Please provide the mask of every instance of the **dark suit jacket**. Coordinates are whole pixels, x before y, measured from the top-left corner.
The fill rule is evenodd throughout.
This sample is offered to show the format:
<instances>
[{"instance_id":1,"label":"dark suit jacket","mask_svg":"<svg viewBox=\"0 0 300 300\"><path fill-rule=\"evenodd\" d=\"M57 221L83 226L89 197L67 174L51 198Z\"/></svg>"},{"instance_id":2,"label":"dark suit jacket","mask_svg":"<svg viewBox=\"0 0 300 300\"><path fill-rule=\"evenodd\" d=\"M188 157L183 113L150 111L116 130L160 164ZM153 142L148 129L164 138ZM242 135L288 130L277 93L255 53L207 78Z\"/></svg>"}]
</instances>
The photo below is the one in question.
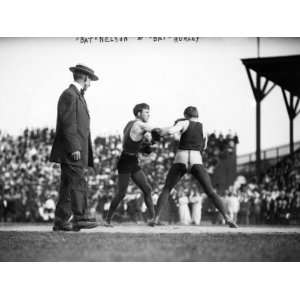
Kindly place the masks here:
<instances>
[{"instance_id":1,"label":"dark suit jacket","mask_svg":"<svg viewBox=\"0 0 300 300\"><path fill-rule=\"evenodd\" d=\"M70 164L85 167L93 167L93 159L92 146L90 132L90 118L85 101L83 97L75 86L71 84L68 89L65 90L59 98L57 110L57 118L56 133L50 157L51 162ZM81 151L81 159L77 161L74 161L70 154L76 151Z\"/></svg>"}]
</instances>

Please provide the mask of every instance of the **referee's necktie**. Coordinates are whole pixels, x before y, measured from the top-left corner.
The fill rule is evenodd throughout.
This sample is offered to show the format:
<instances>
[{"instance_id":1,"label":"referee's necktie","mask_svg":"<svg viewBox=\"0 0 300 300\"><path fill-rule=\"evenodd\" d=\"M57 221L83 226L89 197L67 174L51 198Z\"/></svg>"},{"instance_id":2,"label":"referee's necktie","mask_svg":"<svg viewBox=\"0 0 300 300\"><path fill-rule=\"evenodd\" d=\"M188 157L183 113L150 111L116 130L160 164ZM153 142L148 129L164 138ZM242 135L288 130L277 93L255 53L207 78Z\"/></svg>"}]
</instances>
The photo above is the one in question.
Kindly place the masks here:
<instances>
[{"instance_id":1,"label":"referee's necktie","mask_svg":"<svg viewBox=\"0 0 300 300\"><path fill-rule=\"evenodd\" d=\"M85 90L83 88L82 90L81 88L80 93L82 97L81 97L85 105L88 115L89 115L89 111L87 105L87 104L84 97Z\"/></svg>"},{"instance_id":2,"label":"referee's necktie","mask_svg":"<svg viewBox=\"0 0 300 300\"><path fill-rule=\"evenodd\" d=\"M81 88L80 93L81 94L84 104L87 106L86 102L84 97L85 91L86 90L82 89Z\"/></svg>"}]
</instances>

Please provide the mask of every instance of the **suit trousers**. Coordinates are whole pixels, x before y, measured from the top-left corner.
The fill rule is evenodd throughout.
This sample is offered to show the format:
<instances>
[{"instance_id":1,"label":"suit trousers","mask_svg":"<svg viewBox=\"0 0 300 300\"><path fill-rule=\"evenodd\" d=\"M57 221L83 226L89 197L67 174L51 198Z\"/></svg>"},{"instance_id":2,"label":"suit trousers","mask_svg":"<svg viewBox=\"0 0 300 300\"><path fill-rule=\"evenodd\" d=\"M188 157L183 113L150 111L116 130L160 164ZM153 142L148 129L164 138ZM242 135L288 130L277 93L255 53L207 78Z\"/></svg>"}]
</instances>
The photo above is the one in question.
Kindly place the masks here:
<instances>
[{"instance_id":1,"label":"suit trousers","mask_svg":"<svg viewBox=\"0 0 300 300\"><path fill-rule=\"evenodd\" d=\"M72 215L76 218L81 219L79 218L84 217L87 209L87 193L88 191L87 186L87 182L84 175L84 169L83 167L67 164L61 164L61 178L59 194L59 198L56 206L55 217L60 219L65 220L69 219Z\"/></svg>"}]
</instances>

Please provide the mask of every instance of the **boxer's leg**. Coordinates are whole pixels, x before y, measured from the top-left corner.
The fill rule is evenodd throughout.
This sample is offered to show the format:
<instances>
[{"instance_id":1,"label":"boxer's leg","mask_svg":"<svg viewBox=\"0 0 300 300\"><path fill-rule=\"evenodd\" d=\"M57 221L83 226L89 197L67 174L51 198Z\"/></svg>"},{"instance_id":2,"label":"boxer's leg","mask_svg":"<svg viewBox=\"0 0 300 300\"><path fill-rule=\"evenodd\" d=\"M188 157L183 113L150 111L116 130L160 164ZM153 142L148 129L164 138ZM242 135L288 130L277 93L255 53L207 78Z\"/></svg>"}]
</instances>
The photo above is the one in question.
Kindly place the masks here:
<instances>
[{"instance_id":1,"label":"boxer's leg","mask_svg":"<svg viewBox=\"0 0 300 300\"><path fill-rule=\"evenodd\" d=\"M129 184L130 174L131 173L120 173L118 177L118 191L116 196L112 202L111 203L107 216L106 221L106 225L110 225L111 220L114 212L118 206L125 196Z\"/></svg>"},{"instance_id":2,"label":"boxer's leg","mask_svg":"<svg viewBox=\"0 0 300 300\"><path fill-rule=\"evenodd\" d=\"M199 164L194 164L191 169L191 173L201 185L208 196L213 202L216 207L220 212L229 226L232 227L236 228L237 226L231 219L227 213L224 205L222 200L218 195L213 189L209 175L203 165Z\"/></svg>"},{"instance_id":3,"label":"boxer's leg","mask_svg":"<svg viewBox=\"0 0 300 300\"><path fill-rule=\"evenodd\" d=\"M142 190L145 202L147 207L150 214L151 220L154 216L154 208L151 194L152 190L150 185L143 171L141 170L138 171L132 174L132 179L135 184Z\"/></svg>"},{"instance_id":4,"label":"boxer's leg","mask_svg":"<svg viewBox=\"0 0 300 300\"><path fill-rule=\"evenodd\" d=\"M162 207L164 203L168 200L170 193L182 177L186 172L187 170L185 164L178 163L174 163L168 173L165 185L158 199L156 212L155 217L155 223L157 223L159 219L159 215Z\"/></svg>"}]
</instances>

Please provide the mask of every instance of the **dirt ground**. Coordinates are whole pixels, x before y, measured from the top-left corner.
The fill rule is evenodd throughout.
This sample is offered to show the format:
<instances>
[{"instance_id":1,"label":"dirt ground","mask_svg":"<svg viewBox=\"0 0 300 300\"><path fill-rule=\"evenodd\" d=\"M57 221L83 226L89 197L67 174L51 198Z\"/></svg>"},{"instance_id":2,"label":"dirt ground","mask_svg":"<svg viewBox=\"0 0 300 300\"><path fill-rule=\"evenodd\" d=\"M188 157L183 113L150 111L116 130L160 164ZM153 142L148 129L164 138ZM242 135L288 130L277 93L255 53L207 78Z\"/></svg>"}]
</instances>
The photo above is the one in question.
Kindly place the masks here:
<instances>
[{"instance_id":1,"label":"dirt ground","mask_svg":"<svg viewBox=\"0 0 300 300\"><path fill-rule=\"evenodd\" d=\"M252 227L242 227L238 229L233 229L223 226L166 226L148 227L144 225L128 224L119 224L112 228L107 228L102 226L89 230L82 230L78 232L53 232L51 224L2 224L0 226L0 261L153 261L275 261L300 261L300 227L270 227L266 226Z\"/></svg>"}]
</instances>

